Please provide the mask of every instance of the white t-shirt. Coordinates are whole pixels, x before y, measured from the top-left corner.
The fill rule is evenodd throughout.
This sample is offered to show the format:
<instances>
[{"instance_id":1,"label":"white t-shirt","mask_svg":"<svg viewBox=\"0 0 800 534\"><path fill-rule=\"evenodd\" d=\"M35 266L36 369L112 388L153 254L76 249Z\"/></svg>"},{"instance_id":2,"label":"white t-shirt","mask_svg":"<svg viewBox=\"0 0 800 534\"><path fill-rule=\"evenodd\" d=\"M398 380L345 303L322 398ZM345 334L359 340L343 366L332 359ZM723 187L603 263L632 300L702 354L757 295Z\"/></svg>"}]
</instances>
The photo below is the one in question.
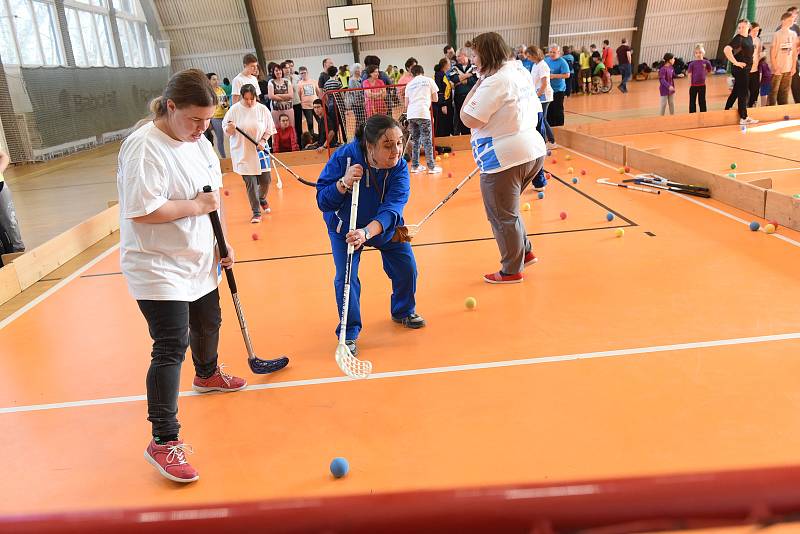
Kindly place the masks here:
<instances>
[{"instance_id":1,"label":"white t-shirt","mask_svg":"<svg viewBox=\"0 0 800 534\"><path fill-rule=\"evenodd\" d=\"M258 79L254 76L245 76L240 73L232 80L232 89L231 93L232 97L241 95L241 89L244 85L249 84L253 85L255 89L256 96L261 96L261 91L258 83Z\"/></svg>"},{"instance_id":2,"label":"white t-shirt","mask_svg":"<svg viewBox=\"0 0 800 534\"><path fill-rule=\"evenodd\" d=\"M298 90L298 85L300 81L300 76L296 74L292 73L290 77L291 84L293 89L293 98L292 102L293 106L301 103L301 96Z\"/></svg>"},{"instance_id":3,"label":"white t-shirt","mask_svg":"<svg viewBox=\"0 0 800 534\"><path fill-rule=\"evenodd\" d=\"M775 31L772 43L772 47L777 47L776 56L776 63L773 74L781 74L791 72L793 65L792 57L794 48L798 37L796 33L789 29Z\"/></svg>"},{"instance_id":4,"label":"white t-shirt","mask_svg":"<svg viewBox=\"0 0 800 534\"><path fill-rule=\"evenodd\" d=\"M430 111L432 100L432 95L437 93L438 89L434 80L425 76L421 75L413 78L405 87L405 96L408 100L407 119L431 119Z\"/></svg>"},{"instance_id":5,"label":"white t-shirt","mask_svg":"<svg viewBox=\"0 0 800 534\"><path fill-rule=\"evenodd\" d=\"M550 83L550 69L548 64L543 59L537 63L534 64L531 70L531 74L533 82L534 91L538 93L543 79L547 80L546 88L544 93L539 98L541 102L552 102L554 96L552 87Z\"/></svg>"},{"instance_id":6,"label":"white t-shirt","mask_svg":"<svg viewBox=\"0 0 800 534\"><path fill-rule=\"evenodd\" d=\"M530 72L525 69L521 62L516 60L506 62L497 73L483 79L472 96L464 105L465 112L476 119L486 123L483 128L472 128L471 133L471 142L474 159L478 164L482 173L496 173L518 165L532 161L545 155L546 149L542 137L536 128L539 114L542 110L542 106L533 89Z\"/></svg>"},{"instance_id":7,"label":"white t-shirt","mask_svg":"<svg viewBox=\"0 0 800 534\"><path fill-rule=\"evenodd\" d=\"M222 186L220 163L210 142L203 136L196 142L182 142L169 137L151 122L139 128L124 141L119 153L117 178L120 212L120 264L131 294L136 300L168 300L192 302L214 290L218 286L219 274L215 258L215 240L209 215L187 217L166 223L153 224L136 222L133 218L153 213L169 200L193 200L206 184L217 190Z\"/></svg>"},{"instance_id":8,"label":"white t-shirt","mask_svg":"<svg viewBox=\"0 0 800 534\"><path fill-rule=\"evenodd\" d=\"M258 142L265 136L274 135L277 131L271 114L267 107L257 102L250 108L246 107L243 102L239 101L230 108L223 119L223 130L231 122ZM260 175L262 172L258 157L257 148L251 141L237 131L230 138L230 148L233 170L241 175Z\"/></svg>"}]
</instances>

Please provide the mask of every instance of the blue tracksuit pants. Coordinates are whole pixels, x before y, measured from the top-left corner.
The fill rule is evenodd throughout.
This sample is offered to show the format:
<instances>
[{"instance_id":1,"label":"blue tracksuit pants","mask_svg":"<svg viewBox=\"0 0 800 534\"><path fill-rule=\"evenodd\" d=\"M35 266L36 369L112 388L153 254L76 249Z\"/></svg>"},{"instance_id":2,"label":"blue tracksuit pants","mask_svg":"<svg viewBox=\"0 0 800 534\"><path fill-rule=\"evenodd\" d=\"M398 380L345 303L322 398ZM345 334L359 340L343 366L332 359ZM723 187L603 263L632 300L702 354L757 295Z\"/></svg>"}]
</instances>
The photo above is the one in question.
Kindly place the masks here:
<instances>
[{"instance_id":1,"label":"blue tracksuit pants","mask_svg":"<svg viewBox=\"0 0 800 534\"><path fill-rule=\"evenodd\" d=\"M375 247L380 251L384 270L392 282L392 291L390 312L393 317L403 318L415 312L415 296L417 276L416 262L410 243L391 242ZM351 271L351 279L346 337L347 340L356 340L362 328L360 305L361 284L358 275L362 248L354 252ZM337 305L337 315L341 317L343 295L347 257L347 244L343 235L329 232L336 271L334 283ZM337 323L336 334L339 335L339 327Z\"/></svg>"}]
</instances>

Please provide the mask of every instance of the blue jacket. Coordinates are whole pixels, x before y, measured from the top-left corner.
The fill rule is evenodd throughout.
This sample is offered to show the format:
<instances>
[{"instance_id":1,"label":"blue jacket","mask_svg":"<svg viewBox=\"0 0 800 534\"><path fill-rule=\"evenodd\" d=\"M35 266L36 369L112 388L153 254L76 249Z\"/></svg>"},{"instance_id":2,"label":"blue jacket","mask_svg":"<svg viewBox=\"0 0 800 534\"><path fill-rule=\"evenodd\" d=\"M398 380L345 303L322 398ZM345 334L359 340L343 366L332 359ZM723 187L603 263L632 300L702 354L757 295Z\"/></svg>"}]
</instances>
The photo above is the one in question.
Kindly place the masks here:
<instances>
[{"instance_id":1,"label":"blue jacket","mask_svg":"<svg viewBox=\"0 0 800 534\"><path fill-rule=\"evenodd\" d=\"M357 228L362 228L374 220L380 222L384 231L366 242L371 246L378 247L390 241L394 234L396 227L404 225L403 210L408 201L410 193L410 178L407 164L402 157L393 169L382 169L368 168L364 155L357 140L353 140L335 151L324 168L317 182L317 202L329 231L344 236L349 230L349 226L352 197L349 192L342 196L335 183L345 175L348 156L351 160L351 165L360 164L365 171L360 184Z\"/></svg>"}]
</instances>

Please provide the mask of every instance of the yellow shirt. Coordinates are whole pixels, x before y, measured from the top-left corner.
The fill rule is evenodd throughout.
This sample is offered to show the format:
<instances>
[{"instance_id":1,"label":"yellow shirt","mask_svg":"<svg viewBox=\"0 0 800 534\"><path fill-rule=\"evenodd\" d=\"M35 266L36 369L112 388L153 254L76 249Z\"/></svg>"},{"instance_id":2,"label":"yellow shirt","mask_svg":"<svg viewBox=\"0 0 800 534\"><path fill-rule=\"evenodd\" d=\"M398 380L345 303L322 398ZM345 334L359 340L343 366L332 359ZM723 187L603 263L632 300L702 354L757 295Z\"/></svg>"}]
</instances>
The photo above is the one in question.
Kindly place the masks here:
<instances>
[{"instance_id":1,"label":"yellow shirt","mask_svg":"<svg viewBox=\"0 0 800 534\"><path fill-rule=\"evenodd\" d=\"M214 113L213 118L218 119L223 119L229 107L228 98L226 92L220 87L215 88L215 92L218 98L218 104Z\"/></svg>"},{"instance_id":2,"label":"yellow shirt","mask_svg":"<svg viewBox=\"0 0 800 534\"><path fill-rule=\"evenodd\" d=\"M579 59L579 61L581 69L589 69L591 68L590 63L590 55L587 53L581 53Z\"/></svg>"}]
</instances>

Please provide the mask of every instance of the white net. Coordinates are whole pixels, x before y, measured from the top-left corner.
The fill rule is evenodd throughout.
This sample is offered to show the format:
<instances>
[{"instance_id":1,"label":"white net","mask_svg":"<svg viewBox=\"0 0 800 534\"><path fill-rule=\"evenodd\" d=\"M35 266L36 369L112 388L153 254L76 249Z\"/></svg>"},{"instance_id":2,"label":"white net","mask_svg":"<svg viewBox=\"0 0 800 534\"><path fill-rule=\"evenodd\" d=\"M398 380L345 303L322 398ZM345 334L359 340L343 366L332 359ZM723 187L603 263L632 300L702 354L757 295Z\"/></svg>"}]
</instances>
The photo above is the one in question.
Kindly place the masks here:
<instances>
[{"instance_id":1,"label":"white net","mask_svg":"<svg viewBox=\"0 0 800 534\"><path fill-rule=\"evenodd\" d=\"M391 85L378 88L362 88L334 90L326 92L323 97L323 104L326 110L326 128L331 128L330 121L336 121L338 142L347 142L353 139L357 128L371 116L377 114L383 114L391 116L399 122L406 137L408 130L404 90L406 85Z\"/></svg>"}]
</instances>

